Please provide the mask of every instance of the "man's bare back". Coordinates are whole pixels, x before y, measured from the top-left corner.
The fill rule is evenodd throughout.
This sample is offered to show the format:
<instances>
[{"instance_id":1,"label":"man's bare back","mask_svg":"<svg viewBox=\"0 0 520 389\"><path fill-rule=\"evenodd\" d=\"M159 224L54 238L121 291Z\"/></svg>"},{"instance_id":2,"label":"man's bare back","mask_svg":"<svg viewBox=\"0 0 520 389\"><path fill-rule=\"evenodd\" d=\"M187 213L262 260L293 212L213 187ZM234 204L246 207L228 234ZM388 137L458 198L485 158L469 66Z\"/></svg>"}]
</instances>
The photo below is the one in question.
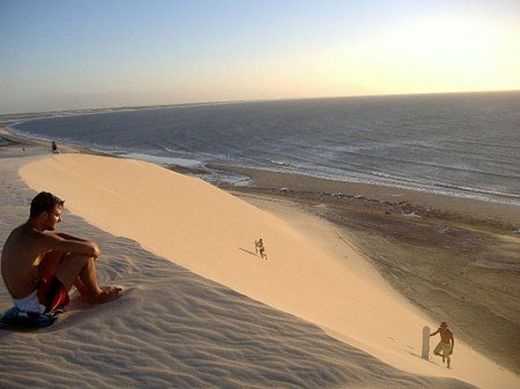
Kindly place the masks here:
<instances>
[{"instance_id":1,"label":"man's bare back","mask_svg":"<svg viewBox=\"0 0 520 389\"><path fill-rule=\"evenodd\" d=\"M451 340L452 338L453 340L453 333L447 328L440 327L438 330L440 336L443 343L450 344Z\"/></svg>"},{"instance_id":2,"label":"man's bare back","mask_svg":"<svg viewBox=\"0 0 520 389\"><path fill-rule=\"evenodd\" d=\"M40 236L44 234L33 230L24 224L13 230L7 239L4 245L1 260L1 266L2 276L7 289L13 298L18 299L25 297L35 290L39 284L39 272L38 267L45 252L49 250L45 248L44 238Z\"/></svg>"},{"instance_id":3,"label":"man's bare back","mask_svg":"<svg viewBox=\"0 0 520 389\"><path fill-rule=\"evenodd\" d=\"M42 192L31 202L31 215L27 222L13 230L7 239L4 245L1 258L1 266L2 276L7 289L16 302L29 297L34 300L37 291L39 302L46 306L44 299L51 299L55 296L44 296L59 292L66 295L68 290L75 284L84 299L92 303L101 303L113 300L121 294L121 288L107 287L98 287L94 263L100 255L99 247L94 243L66 234L52 232L60 221L63 202L51 194ZM31 301L32 307L36 303Z\"/></svg>"}]
</instances>

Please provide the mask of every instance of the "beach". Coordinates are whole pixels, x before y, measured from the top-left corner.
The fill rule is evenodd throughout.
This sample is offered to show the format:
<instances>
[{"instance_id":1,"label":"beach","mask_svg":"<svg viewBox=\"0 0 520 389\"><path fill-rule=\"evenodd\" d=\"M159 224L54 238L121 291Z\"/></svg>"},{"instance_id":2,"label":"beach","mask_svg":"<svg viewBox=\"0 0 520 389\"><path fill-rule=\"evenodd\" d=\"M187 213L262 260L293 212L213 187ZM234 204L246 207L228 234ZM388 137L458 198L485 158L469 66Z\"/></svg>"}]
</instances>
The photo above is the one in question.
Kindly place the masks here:
<instances>
[{"instance_id":1,"label":"beach","mask_svg":"<svg viewBox=\"0 0 520 389\"><path fill-rule=\"evenodd\" d=\"M12 227L24 221L30 200L37 190L49 190L66 199L66 221L61 229L99 242L104 256L98 267L102 281L119 284L128 290L120 300L98 307L83 306L75 294L65 317L48 330L29 334L2 333L3 384L19 382L25 368L36 373L21 382L65 386L86 376L101 386L246 386L463 387L468 384L483 387L516 387L519 382L514 350L514 334L505 326L496 333L509 339L509 349L501 337L480 344L478 333L471 332L472 326L493 321L481 315L477 324L473 305L487 305L514 324L517 301L506 304L496 296L469 295L474 279L461 277L456 283L465 294L457 296L473 309L460 309L460 300L438 296L432 304L432 294L450 291L452 278L442 278L446 264L432 247L446 242L430 235L430 245L410 233L425 220L396 214L392 229L384 220L392 210L382 210L369 200L364 208L357 202L334 209L335 196L275 189L266 186L232 191L233 195L195 178L184 176L144 162L72 152L50 157L46 145L12 143L1 148L3 222L0 231L3 240ZM453 369L447 370L437 358L426 362L420 358L421 331L424 324L435 330L439 320L449 321L457 340ZM519 238L496 220L482 222L486 233L505 237L513 254ZM494 269L495 281L504 283L500 291L488 284L481 294L504 291L514 296L514 270L512 279ZM254 254L253 241L261 236L265 241L268 260L264 260ZM457 229L442 231L444 237L460 242L467 225L460 224ZM486 266L473 266L469 274L480 280ZM11 303L2 285L1 309L7 309ZM417 267L412 248L429 259ZM503 355L490 347L490 343L502 345ZM462 220L450 219L450 229ZM423 276L427 270L434 279ZM282 188L291 187L286 179Z\"/></svg>"}]
</instances>

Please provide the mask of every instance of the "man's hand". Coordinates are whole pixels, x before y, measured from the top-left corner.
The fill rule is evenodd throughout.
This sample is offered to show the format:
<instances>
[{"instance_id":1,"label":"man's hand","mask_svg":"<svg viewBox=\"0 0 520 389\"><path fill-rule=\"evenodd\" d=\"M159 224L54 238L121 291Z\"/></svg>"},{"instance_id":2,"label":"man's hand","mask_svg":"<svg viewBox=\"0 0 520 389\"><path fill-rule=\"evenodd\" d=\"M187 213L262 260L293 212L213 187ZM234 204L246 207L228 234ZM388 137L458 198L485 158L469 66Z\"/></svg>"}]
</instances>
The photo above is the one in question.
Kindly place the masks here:
<instances>
[{"instance_id":1,"label":"man's hand","mask_svg":"<svg viewBox=\"0 0 520 389\"><path fill-rule=\"evenodd\" d=\"M97 260L101 254L99 246L96 243L92 242L87 242L91 244L94 250L94 254L93 256L95 260Z\"/></svg>"},{"instance_id":2,"label":"man's hand","mask_svg":"<svg viewBox=\"0 0 520 389\"><path fill-rule=\"evenodd\" d=\"M57 234L42 233L41 236L48 251L49 250L54 250L66 253L85 255L92 257L96 260L100 255L100 250L97 244L93 242L89 241L75 239L69 240L57 235Z\"/></svg>"},{"instance_id":3,"label":"man's hand","mask_svg":"<svg viewBox=\"0 0 520 389\"><path fill-rule=\"evenodd\" d=\"M80 238L67 233L60 232L54 234L56 235L63 239L68 240L72 240L82 242L84 242L90 245L93 249L93 254L92 256L97 260L99 257L101 252L100 251L99 247L96 243L89 241Z\"/></svg>"}]
</instances>

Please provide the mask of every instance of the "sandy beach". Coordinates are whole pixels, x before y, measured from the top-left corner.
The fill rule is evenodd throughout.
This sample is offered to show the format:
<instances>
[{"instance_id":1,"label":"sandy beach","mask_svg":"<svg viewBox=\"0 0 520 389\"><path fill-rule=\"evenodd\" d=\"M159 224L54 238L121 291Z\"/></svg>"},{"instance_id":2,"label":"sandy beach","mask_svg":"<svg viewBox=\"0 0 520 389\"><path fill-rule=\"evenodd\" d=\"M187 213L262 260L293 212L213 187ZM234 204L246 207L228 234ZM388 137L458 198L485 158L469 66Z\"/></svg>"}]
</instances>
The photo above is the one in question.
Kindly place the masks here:
<instances>
[{"instance_id":1,"label":"sandy beach","mask_svg":"<svg viewBox=\"0 0 520 389\"><path fill-rule=\"evenodd\" d=\"M190 387L213 386L246 387L454 387L513 388L520 384L514 345L518 320L517 286L518 270L514 255L519 245L514 229L515 218L493 218L492 210L480 222L441 210L419 220L397 211L396 205L368 201L360 208L361 197L338 206L338 198L298 188L280 191L275 185L262 185L256 176L257 187L230 194L196 178L185 176L146 162L76 153L49 156L47 145L13 141L0 147L2 221L0 235L3 242L11 229L25 220L30 200L38 190L49 190L66 200L66 215L62 229L98 242L104 254L98 269L102 282L121 284L127 291L120 300L98 307L84 306L73 292L71 307L54 327L33 334L2 332L1 386L30 385L68 387L79 381L102 387ZM447 370L437 358L427 361L420 359L421 330L425 324L435 329L441 319L449 321L457 337L453 369ZM267 262L254 254L253 241L261 236L267 244ZM492 338L478 336L499 316L505 319ZM0 289L0 309L6 309L12 304L3 285ZM471 242L472 246L452 257L462 242ZM455 270L444 271L449 258ZM482 306L490 311L489 317L484 316ZM502 252L499 262L490 260ZM293 185L285 178L283 188ZM467 259L479 254L468 266ZM466 266L468 275L458 273Z\"/></svg>"}]
</instances>

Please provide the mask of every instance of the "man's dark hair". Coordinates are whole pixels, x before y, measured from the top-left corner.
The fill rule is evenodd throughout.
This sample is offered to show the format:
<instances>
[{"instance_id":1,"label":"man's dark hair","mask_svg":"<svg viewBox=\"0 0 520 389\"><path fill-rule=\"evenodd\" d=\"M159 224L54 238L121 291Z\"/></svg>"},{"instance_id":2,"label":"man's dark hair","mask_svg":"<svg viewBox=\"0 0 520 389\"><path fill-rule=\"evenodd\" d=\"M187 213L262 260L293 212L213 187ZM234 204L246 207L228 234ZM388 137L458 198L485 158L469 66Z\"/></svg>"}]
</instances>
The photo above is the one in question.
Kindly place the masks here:
<instances>
[{"instance_id":1,"label":"man's dark hair","mask_svg":"<svg viewBox=\"0 0 520 389\"><path fill-rule=\"evenodd\" d=\"M31 202L30 211L30 218L35 217L39 215L44 212L49 212L53 210L55 206L63 207L64 201L60 199L54 195L48 192L41 192L35 196Z\"/></svg>"}]
</instances>

